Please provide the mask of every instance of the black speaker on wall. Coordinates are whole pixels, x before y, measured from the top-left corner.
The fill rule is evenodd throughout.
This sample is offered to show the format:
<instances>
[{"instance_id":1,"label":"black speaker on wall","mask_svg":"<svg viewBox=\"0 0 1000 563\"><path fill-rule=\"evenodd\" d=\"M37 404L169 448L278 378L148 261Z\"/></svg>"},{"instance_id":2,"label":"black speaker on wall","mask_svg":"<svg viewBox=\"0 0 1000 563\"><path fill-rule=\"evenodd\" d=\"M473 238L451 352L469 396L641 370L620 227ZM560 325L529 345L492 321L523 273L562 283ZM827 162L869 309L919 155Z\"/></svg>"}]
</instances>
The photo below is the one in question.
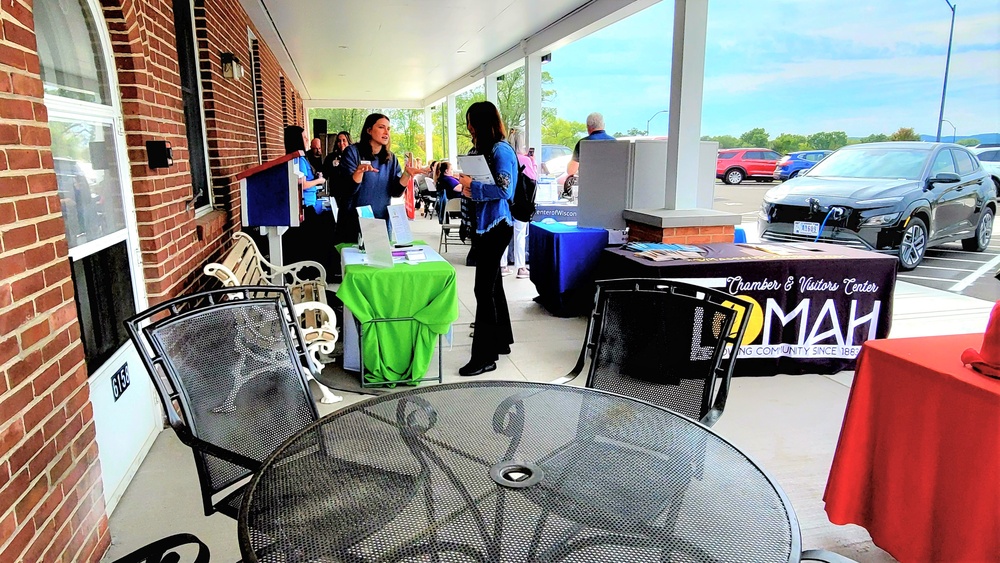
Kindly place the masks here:
<instances>
[{"instance_id":1,"label":"black speaker on wall","mask_svg":"<svg viewBox=\"0 0 1000 563\"><path fill-rule=\"evenodd\" d=\"M314 138L323 136L327 134L327 120L323 119L314 119L313 122L312 132Z\"/></svg>"}]
</instances>

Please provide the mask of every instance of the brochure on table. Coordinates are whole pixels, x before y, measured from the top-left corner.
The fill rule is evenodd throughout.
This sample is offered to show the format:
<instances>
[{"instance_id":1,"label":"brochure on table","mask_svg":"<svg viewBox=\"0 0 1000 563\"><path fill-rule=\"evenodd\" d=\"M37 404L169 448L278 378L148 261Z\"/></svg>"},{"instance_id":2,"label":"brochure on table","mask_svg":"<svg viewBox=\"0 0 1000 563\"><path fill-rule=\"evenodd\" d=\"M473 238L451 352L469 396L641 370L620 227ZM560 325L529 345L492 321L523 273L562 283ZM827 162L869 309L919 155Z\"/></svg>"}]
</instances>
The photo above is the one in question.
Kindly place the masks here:
<instances>
[{"instance_id":1,"label":"brochure on table","mask_svg":"<svg viewBox=\"0 0 1000 563\"><path fill-rule=\"evenodd\" d=\"M399 245L409 245L413 243L413 238L408 219L404 205L388 205L389 224L391 229L393 243Z\"/></svg>"},{"instance_id":2,"label":"brochure on table","mask_svg":"<svg viewBox=\"0 0 1000 563\"><path fill-rule=\"evenodd\" d=\"M385 221L381 219L360 217L359 220L362 236L365 243L365 251L368 265L383 268L391 268L393 264L392 249L389 239Z\"/></svg>"},{"instance_id":3,"label":"brochure on table","mask_svg":"<svg viewBox=\"0 0 1000 563\"><path fill-rule=\"evenodd\" d=\"M473 178L473 180L487 184L496 185L495 180L483 155L471 155L467 156L457 156L458 166L462 173Z\"/></svg>"}]
</instances>

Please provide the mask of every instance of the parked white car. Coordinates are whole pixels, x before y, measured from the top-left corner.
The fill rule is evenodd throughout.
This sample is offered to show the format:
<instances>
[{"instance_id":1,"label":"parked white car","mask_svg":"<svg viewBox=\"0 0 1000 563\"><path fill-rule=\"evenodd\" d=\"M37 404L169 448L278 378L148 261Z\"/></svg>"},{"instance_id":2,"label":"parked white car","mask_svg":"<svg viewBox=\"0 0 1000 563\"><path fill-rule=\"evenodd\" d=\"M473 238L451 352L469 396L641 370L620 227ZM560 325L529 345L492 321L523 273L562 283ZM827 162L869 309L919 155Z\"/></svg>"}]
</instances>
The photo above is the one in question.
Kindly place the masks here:
<instances>
[{"instance_id":1,"label":"parked white car","mask_svg":"<svg viewBox=\"0 0 1000 563\"><path fill-rule=\"evenodd\" d=\"M1000 193L1000 147L987 147L983 148L973 148L969 150L977 156L984 170L989 173L997 187L997 192Z\"/></svg>"}]
</instances>

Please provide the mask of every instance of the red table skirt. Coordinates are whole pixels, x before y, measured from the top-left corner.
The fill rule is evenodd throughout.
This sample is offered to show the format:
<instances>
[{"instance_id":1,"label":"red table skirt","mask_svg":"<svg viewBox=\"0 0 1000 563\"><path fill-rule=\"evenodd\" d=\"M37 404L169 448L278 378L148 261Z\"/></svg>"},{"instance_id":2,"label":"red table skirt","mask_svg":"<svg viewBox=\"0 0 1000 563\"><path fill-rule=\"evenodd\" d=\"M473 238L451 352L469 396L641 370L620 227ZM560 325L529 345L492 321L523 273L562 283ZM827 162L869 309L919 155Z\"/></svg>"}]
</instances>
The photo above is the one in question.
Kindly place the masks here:
<instances>
[{"instance_id":1,"label":"red table skirt","mask_svg":"<svg viewBox=\"0 0 1000 563\"><path fill-rule=\"evenodd\" d=\"M990 379L962 365L959 357L964 348L981 348L983 334L871 341L866 342L858 358L857 369L824 498L829 519L836 524L855 523L869 530L874 542L902 562L1000 563L1000 380Z\"/></svg>"}]
</instances>

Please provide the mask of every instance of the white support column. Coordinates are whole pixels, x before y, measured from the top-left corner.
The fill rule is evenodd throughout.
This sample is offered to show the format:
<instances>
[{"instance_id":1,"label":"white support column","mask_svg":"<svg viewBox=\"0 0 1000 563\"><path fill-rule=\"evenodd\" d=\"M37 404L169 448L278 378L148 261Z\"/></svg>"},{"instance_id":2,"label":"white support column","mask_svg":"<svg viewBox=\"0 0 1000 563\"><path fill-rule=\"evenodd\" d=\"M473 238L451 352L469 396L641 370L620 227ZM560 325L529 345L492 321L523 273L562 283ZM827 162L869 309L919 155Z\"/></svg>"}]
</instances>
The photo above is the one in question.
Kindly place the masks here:
<instances>
[{"instance_id":1,"label":"white support column","mask_svg":"<svg viewBox=\"0 0 1000 563\"><path fill-rule=\"evenodd\" d=\"M526 122L525 128L527 147L536 149L536 161L540 162L542 139L542 76L541 53L526 54L525 61Z\"/></svg>"},{"instance_id":2,"label":"white support column","mask_svg":"<svg viewBox=\"0 0 1000 563\"><path fill-rule=\"evenodd\" d=\"M669 131L667 151L667 178L665 204L665 209L693 209L697 206L700 130L701 123L708 11L708 0L675 0L670 94Z\"/></svg>"},{"instance_id":3,"label":"white support column","mask_svg":"<svg viewBox=\"0 0 1000 563\"><path fill-rule=\"evenodd\" d=\"M486 100L491 102L495 105L498 105L498 82L496 74L489 74L484 77L485 85Z\"/></svg>"},{"instance_id":4,"label":"white support column","mask_svg":"<svg viewBox=\"0 0 1000 563\"><path fill-rule=\"evenodd\" d=\"M425 164L435 159L433 152L433 113L430 106L426 106L424 109L424 121L425 143Z\"/></svg>"},{"instance_id":5,"label":"white support column","mask_svg":"<svg viewBox=\"0 0 1000 563\"><path fill-rule=\"evenodd\" d=\"M457 143L456 114L456 97L453 93L447 96L447 123L448 145L447 153L450 161L453 165L457 163L458 150Z\"/></svg>"}]
</instances>

